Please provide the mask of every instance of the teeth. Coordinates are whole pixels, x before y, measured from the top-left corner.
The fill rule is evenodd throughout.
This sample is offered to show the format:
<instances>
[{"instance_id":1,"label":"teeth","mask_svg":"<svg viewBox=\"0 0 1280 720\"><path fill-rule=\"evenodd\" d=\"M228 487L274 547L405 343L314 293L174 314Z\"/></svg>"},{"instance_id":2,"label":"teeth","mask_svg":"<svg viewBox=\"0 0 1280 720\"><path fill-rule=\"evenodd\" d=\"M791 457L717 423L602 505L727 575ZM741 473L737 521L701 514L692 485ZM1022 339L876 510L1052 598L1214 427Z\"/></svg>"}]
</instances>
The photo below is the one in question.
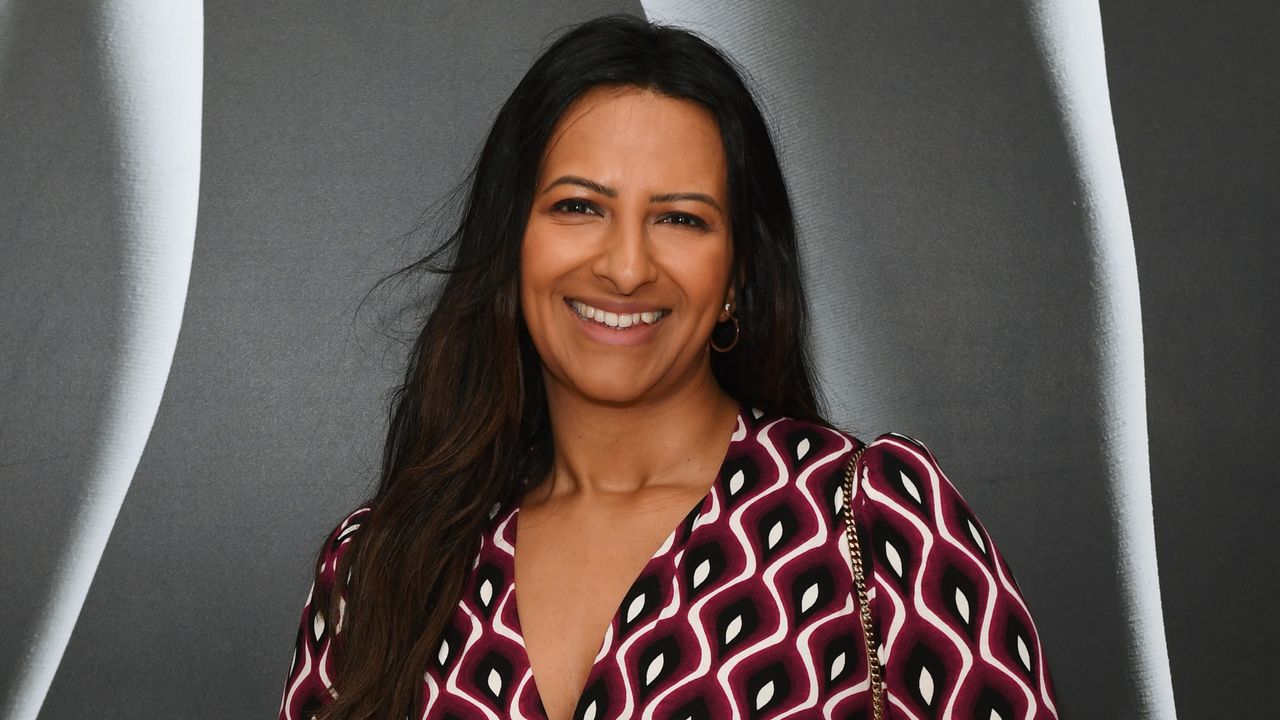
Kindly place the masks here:
<instances>
[{"instance_id":1,"label":"teeth","mask_svg":"<svg viewBox=\"0 0 1280 720\"><path fill-rule=\"evenodd\" d=\"M654 324L670 312L664 310L625 314L621 314L602 310L575 300L571 302L571 306L580 317L611 327L623 329L642 324Z\"/></svg>"}]
</instances>

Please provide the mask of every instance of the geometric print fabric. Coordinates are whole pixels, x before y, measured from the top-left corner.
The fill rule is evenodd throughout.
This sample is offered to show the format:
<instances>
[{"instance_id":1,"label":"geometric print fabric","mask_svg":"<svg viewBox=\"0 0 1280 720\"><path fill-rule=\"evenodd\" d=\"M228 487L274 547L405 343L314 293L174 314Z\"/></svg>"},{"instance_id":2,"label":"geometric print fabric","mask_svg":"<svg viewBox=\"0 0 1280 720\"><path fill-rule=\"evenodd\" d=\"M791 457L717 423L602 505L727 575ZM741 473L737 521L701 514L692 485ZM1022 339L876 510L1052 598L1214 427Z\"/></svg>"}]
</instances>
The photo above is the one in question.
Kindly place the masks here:
<instances>
[{"instance_id":1,"label":"geometric print fabric","mask_svg":"<svg viewBox=\"0 0 1280 720\"><path fill-rule=\"evenodd\" d=\"M631 585L607 628L573 715L573 719L870 718L870 683L842 514L844 468L861 441L834 429L741 407L729 448L710 490L670 533ZM970 718L1016 720L1057 717L1050 678L1034 623L1010 572L988 535L922 443L901 434L885 433L865 450L853 501L887 691L886 715L891 718ZM519 499L495 506L452 621L425 675L420 719L546 719L522 639L514 595L514 556ZM281 720L301 720L330 699L332 627L308 598L280 711ZM331 535L323 551L321 581L331 585L337 560L355 538L366 507L348 516Z\"/></svg>"}]
</instances>

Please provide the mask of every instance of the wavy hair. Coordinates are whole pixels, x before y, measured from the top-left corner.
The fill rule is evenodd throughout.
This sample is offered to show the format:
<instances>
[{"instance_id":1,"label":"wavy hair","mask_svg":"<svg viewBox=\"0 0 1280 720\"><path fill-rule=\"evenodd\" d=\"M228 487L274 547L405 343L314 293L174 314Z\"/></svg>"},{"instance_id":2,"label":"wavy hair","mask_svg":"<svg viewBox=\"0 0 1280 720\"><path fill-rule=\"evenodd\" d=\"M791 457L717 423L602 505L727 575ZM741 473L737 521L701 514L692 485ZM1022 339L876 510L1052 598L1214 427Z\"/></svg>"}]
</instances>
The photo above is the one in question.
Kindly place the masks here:
<instances>
[{"instance_id":1,"label":"wavy hair","mask_svg":"<svg viewBox=\"0 0 1280 720\"><path fill-rule=\"evenodd\" d=\"M729 353L712 353L712 372L725 392L740 402L769 412L824 424L813 382L793 211L767 124L740 70L730 58L694 33L627 15L611 15L572 27L538 57L499 111L476 162L462 185L467 195L458 226L437 249L408 268L443 273L446 279L412 346L402 383L393 391L379 483L361 527L343 557L332 592L317 581L315 602L341 623L334 647L336 699L319 714L324 720L405 717L421 702L422 677L454 613L492 506L513 500L523 477L534 486L550 473L554 450L539 359L522 319L520 303L520 250L544 151L562 114L585 91L603 85L644 89L698 103L717 120L727 163L735 287L742 338Z\"/></svg>"}]
</instances>

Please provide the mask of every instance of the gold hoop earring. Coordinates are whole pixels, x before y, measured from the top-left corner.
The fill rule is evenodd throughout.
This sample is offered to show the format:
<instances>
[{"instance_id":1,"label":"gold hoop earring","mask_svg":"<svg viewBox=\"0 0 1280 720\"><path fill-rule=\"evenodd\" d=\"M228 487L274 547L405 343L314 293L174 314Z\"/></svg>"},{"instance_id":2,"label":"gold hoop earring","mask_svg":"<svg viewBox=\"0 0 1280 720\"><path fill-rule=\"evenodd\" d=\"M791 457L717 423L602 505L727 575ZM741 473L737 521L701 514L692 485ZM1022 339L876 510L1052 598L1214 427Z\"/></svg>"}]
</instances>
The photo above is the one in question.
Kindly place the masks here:
<instances>
[{"instance_id":1,"label":"gold hoop earring","mask_svg":"<svg viewBox=\"0 0 1280 720\"><path fill-rule=\"evenodd\" d=\"M740 335L740 326L738 318L732 314L731 305L726 302L725 307L726 312L730 314L728 322L732 322L734 330L734 335L732 341L726 346L720 346L715 343L714 335L715 331L713 330L712 336L709 340L710 347L718 352L724 353L733 349L739 341Z\"/></svg>"}]
</instances>

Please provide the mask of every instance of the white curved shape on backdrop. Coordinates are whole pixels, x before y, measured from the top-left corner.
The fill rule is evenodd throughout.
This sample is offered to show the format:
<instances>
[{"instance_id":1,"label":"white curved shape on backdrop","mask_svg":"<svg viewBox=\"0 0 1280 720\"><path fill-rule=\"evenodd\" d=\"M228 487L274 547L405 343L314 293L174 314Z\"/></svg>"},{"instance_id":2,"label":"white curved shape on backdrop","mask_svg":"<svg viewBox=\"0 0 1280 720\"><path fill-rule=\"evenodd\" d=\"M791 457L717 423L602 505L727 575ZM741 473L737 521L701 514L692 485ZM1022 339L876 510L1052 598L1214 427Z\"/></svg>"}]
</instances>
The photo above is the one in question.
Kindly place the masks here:
<instances>
[{"instance_id":1,"label":"white curved shape on backdrop","mask_svg":"<svg viewBox=\"0 0 1280 720\"><path fill-rule=\"evenodd\" d=\"M1147 718L1175 718L1175 708L1159 586L1149 464L1142 327L1135 251L1108 92L1100 13L1097 3L1060 0L1032 0L1028 3L1035 39L1049 75L1085 211L1084 226L1096 288L1096 362L1098 370L1103 451L1111 474L1106 480L1118 542L1116 562L1122 578L1122 594L1130 634L1125 640L1133 670L1130 680ZM642 5L649 20L678 24L712 37L722 35L726 23L743 21L730 0L645 0ZM755 47L734 48L735 54L749 56ZM805 217L804 209L797 206L797 219ZM786 100L802 104L803 96Z\"/></svg>"},{"instance_id":2,"label":"white curved shape on backdrop","mask_svg":"<svg viewBox=\"0 0 1280 720\"><path fill-rule=\"evenodd\" d=\"M36 720L68 644L113 527L155 421L176 348L188 286L195 235L200 163L203 74L203 8L201 0L104 0L94 5L94 31L101 43L102 67L117 145L117 174L111 242L120 245L124 261L120 307L122 323L117 330L99 437L94 438L82 495L75 500L70 538L53 576L50 594L32 632L25 663L4 706L4 717L13 720Z\"/></svg>"},{"instance_id":3,"label":"white curved shape on backdrop","mask_svg":"<svg viewBox=\"0 0 1280 720\"><path fill-rule=\"evenodd\" d=\"M1143 333L1135 250L1109 97L1099 4L1072 0L1030 0L1028 6L1035 35L1049 74L1080 187L1093 267L1098 284L1097 359L1101 373L1104 451L1113 474L1108 478L1119 545L1117 558L1128 614L1132 677L1146 717L1166 719L1176 718L1159 583L1154 527L1146 411Z\"/></svg>"},{"instance_id":4,"label":"white curved shape on backdrop","mask_svg":"<svg viewBox=\"0 0 1280 720\"><path fill-rule=\"evenodd\" d=\"M778 3L744 3L737 0L644 0L641 5L649 21L679 26L699 34L726 52L748 74L745 79L758 102L773 140L787 182L801 248L822 245L821 256L802 251L801 270L809 299L822 298L822 312L810 312L813 367L820 385L830 391L831 411L838 417L852 412L846 400L865 410L879 400L874 394L865 395L853 388L852 371L868 359L867 334L849 330L863 316L857 293L848 291L848 272L841 270L857 263L855 245L830 241L847 236L848 229L831 204L842 200L831 192L829 172L832 168L827 143L837 140L810 125L811 121L830 112L818 94L832 90L814 81L824 71L809 52L788 45L809 32L805 24L822 9ZM838 14L858 11L836 6L828 12Z\"/></svg>"}]
</instances>

